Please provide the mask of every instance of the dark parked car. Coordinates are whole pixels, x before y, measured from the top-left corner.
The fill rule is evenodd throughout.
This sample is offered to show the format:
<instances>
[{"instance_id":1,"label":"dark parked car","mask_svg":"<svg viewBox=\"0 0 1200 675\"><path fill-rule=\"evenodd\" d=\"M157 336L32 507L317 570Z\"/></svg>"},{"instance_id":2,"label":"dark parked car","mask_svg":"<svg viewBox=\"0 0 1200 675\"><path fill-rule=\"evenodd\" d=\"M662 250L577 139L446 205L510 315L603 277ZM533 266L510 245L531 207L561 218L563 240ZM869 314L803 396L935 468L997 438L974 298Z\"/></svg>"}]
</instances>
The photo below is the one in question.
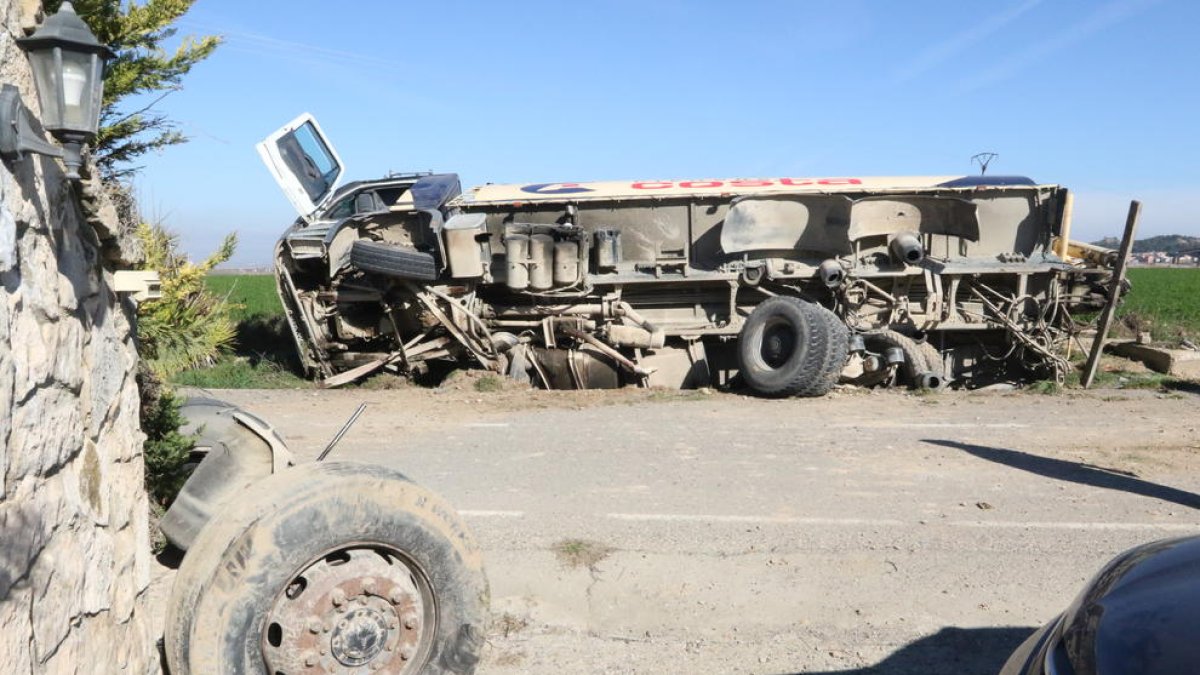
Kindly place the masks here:
<instances>
[{"instance_id":1,"label":"dark parked car","mask_svg":"<svg viewBox=\"0 0 1200 675\"><path fill-rule=\"evenodd\" d=\"M1032 636L1009 658L1000 675L1191 675L1200 672L1200 537L1188 537L1148 543L1125 552L1107 564L1089 583L1066 611Z\"/></svg>"}]
</instances>

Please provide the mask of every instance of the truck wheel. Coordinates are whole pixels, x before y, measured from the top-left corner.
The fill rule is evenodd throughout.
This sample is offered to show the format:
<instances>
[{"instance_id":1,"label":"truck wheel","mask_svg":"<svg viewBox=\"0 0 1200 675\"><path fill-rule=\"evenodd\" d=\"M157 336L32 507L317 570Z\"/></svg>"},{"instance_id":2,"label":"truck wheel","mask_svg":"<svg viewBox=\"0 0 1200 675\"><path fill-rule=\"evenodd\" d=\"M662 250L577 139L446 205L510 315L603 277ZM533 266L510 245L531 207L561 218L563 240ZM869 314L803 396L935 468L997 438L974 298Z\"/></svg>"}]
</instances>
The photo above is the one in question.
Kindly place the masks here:
<instances>
[{"instance_id":1,"label":"truck wheel","mask_svg":"<svg viewBox=\"0 0 1200 675\"><path fill-rule=\"evenodd\" d=\"M479 551L456 512L438 496L387 468L350 462L326 462L291 468L260 483L241 500L228 505L203 529L180 567L168 606L164 642L170 672L176 675L219 673L275 674L352 672L462 674L474 672L484 643L489 594Z\"/></svg>"},{"instance_id":2,"label":"truck wheel","mask_svg":"<svg viewBox=\"0 0 1200 675\"><path fill-rule=\"evenodd\" d=\"M822 396L830 390L844 366L848 351L849 332L840 319L826 308L794 298L778 296L766 300L753 311L739 334L738 355L740 372L747 385L757 393L770 396Z\"/></svg>"},{"instance_id":3,"label":"truck wheel","mask_svg":"<svg viewBox=\"0 0 1200 675\"><path fill-rule=\"evenodd\" d=\"M365 240L360 240L352 242L350 256L351 266L361 270L406 279L420 281L432 281L438 278L437 266L433 255L406 247Z\"/></svg>"}]
</instances>

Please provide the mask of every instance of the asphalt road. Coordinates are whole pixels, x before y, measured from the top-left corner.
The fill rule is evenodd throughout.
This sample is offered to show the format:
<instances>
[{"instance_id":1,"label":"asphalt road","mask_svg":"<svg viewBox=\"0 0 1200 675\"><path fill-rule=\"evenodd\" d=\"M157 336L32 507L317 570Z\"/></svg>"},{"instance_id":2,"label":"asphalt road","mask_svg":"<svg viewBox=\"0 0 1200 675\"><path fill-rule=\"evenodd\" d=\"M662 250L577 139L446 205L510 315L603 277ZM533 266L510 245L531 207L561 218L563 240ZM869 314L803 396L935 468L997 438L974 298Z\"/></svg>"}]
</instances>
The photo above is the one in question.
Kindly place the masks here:
<instances>
[{"instance_id":1,"label":"asphalt road","mask_svg":"<svg viewBox=\"0 0 1200 675\"><path fill-rule=\"evenodd\" d=\"M1066 605L1095 570L1115 553L1143 541L1200 532L1200 398L1192 393L1111 392L1062 396L1027 394L844 394L818 400L766 401L727 395L634 396L619 393L555 398L553 392L479 393L469 390L216 392L275 423L297 454L311 459L361 401L371 405L334 455L396 466L456 504L484 548L495 617L482 673L683 673L687 672L951 674L996 673L1012 648Z\"/></svg>"}]
</instances>

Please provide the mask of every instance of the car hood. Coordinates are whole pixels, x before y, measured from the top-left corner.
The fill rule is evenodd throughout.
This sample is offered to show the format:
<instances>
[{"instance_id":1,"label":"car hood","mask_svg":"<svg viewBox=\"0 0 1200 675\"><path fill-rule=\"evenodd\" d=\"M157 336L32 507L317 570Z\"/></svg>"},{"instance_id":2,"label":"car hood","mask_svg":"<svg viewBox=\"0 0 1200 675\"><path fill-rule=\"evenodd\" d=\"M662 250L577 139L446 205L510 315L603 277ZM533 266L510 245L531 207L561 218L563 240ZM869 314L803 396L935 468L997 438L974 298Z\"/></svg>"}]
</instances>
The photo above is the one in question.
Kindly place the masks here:
<instances>
[{"instance_id":1,"label":"car hood","mask_svg":"<svg viewBox=\"0 0 1200 675\"><path fill-rule=\"evenodd\" d=\"M1082 592L1063 617L1061 643L1078 675L1117 673L1125 675L1166 675L1194 673L1200 660L1200 536L1149 543L1130 550L1111 561Z\"/></svg>"}]
</instances>

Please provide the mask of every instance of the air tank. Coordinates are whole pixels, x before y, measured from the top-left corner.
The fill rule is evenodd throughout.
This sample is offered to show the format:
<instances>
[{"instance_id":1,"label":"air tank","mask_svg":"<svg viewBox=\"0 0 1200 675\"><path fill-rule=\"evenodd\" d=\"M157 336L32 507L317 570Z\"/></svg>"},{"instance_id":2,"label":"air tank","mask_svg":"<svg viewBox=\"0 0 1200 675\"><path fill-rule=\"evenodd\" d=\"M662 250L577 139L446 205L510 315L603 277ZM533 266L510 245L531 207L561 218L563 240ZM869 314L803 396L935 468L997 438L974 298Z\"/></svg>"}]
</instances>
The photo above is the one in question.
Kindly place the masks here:
<instances>
[{"instance_id":1,"label":"air tank","mask_svg":"<svg viewBox=\"0 0 1200 675\"><path fill-rule=\"evenodd\" d=\"M579 279L579 243L574 241L562 241L555 244L554 249L554 271L553 278L555 286L568 286L576 283Z\"/></svg>"},{"instance_id":2,"label":"air tank","mask_svg":"<svg viewBox=\"0 0 1200 675\"><path fill-rule=\"evenodd\" d=\"M528 256L528 274L529 288L540 291L548 290L553 288L554 261L554 240L552 236L545 234L536 234L529 237Z\"/></svg>"},{"instance_id":3,"label":"air tank","mask_svg":"<svg viewBox=\"0 0 1200 675\"><path fill-rule=\"evenodd\" d=\"M506 284L510 289L519 291L527 289L530 284L530 275L528 265L530 242L530 237L525 235L510 235L505 237L506 259Z\"/></svg>"}]
</instances>

